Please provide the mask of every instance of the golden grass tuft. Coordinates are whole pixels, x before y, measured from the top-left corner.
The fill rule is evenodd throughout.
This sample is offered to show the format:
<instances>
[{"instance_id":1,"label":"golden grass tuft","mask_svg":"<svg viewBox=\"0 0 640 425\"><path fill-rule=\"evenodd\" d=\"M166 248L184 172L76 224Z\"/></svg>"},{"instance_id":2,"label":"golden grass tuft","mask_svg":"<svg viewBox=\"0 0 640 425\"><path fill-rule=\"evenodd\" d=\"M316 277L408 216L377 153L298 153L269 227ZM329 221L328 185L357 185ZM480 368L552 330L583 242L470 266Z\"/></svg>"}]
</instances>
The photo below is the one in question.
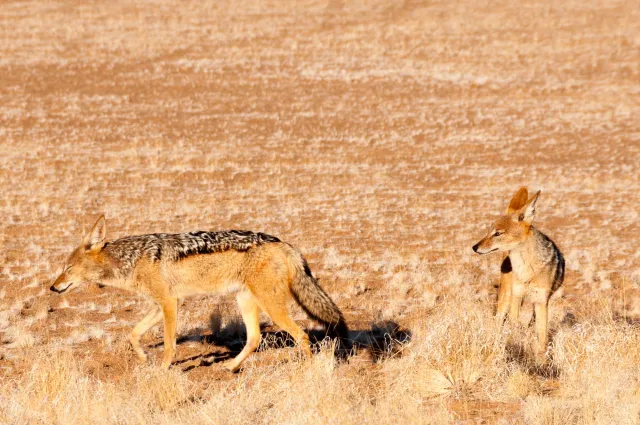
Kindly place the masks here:
<instances>
[{"instance_id":1,"label":"golden grass tuft","mask_svg":"<svg viewBox=\"0 0 640 425\"><path fill-rule=\"evenodd\" d=\"M511 396L523 399L530 395L536 395L540 389L540 383L533 377L520 369L516 369L509 377L507 381L507 393Z\"/></svg>"}]
</instances>

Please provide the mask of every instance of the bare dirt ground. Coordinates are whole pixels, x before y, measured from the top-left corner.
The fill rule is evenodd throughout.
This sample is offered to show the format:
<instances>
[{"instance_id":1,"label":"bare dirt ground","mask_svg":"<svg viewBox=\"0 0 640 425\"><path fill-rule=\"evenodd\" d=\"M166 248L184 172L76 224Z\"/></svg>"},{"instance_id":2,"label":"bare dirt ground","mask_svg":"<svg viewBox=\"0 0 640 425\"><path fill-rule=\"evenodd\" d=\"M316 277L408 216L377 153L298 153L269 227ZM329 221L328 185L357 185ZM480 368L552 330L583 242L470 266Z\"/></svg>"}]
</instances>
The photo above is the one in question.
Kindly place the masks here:
<instances>
[{"instance_id":1,"label":"bare dirt ground","mask_svg":"<svg viewBox=\"0 0 640 425\"><path fill-rule=\"evenodd\" d=\"M631 1L446 2L442 1L266 1L158 2L43 2L5 1L0 4L0 400L0 423L243 423L470 422L485 423L638 423L640 407L640 251L638 246L640 189L640 8ZM326 345L313 360L299 360L264 316L266 344L239 375L224 372L216 362L242 347L242 328L231 296L196 297L186 302L179 319L180 342L173 371L157 372L162 340L159 328L145 338L153 365L139 365L127 345L126 336L149 302L126 292L92 286L61 297L47 291L66 257L100 213L106 213L109 238L141 233L237 228L271 233L298 247L347 318L362 345L348 361L336 361ZM531 329L508 329L501 333L492 326L499 257L475 257L470 249L521 184L542 191L536 224L556 241L568 261L564 292L554 303L550 364L542 369L530 365ZM315 327L298 309L295 318L311 330Z\"/></svg>"}]
</instances>

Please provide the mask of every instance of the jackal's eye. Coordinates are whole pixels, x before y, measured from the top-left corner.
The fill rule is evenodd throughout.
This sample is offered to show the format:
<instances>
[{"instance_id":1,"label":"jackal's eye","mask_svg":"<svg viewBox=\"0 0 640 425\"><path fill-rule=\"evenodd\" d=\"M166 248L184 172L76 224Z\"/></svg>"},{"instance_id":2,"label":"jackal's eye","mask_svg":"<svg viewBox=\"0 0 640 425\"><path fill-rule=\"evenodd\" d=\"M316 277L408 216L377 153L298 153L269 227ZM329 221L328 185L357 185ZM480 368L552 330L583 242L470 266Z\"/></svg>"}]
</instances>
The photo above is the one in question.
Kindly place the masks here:
<instances>
[{"instance_id":1,"label":"jackal's eye","mask_svg":"<svg viewBox=\"0 0 640 425\"><path fill-rule=\"evenodd\" d=\"M494 232L493 235L495 237L502 235L505 232L503 231L498 230Z\"/></svg>"}]
</instances>

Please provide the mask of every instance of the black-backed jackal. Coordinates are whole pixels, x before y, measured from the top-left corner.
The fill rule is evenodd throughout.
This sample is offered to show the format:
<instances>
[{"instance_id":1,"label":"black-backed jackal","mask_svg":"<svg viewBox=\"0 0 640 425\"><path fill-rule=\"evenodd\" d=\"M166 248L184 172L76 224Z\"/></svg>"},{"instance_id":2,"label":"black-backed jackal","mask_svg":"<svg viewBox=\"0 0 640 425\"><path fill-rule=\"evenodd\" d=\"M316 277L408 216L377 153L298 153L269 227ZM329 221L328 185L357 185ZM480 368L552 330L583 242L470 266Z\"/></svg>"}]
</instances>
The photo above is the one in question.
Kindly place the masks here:
<instances>
[{"instance_id":1,"label":"black-backed jackal","mask_svg":"<svg viewBox=\"0 0 640 425\"><path fill-rule=\"evenodd\" d=\"M509 253L502 265L501 287L499 291L499 300L497 314L499 321L503 320L508 304L510 321L517 322L524 297L533 304L535 310L536 330L538 341L538 353L542 358L546 352L548 341L548 306L551 295L562 285L564 277L564 258L554 242L544 234L531 225L535 214L535 208L540 192L538 192L521 206L522 199L527 197L526 188L521 188L512 199L506 215L499 218L490 228L486 236L472 248L476 253L485 254L496 251Z\"/></svg>"},{"instance_id":2,"label":"black-backed jackal","mask_svg":"<svg viewBox=\"0 0 640 425\"><path fill-rule=\"evenodd\" d=\"M101 216L79 246L69 256L62 272L50 289L61 294L87 281L134 291L147 296L157 303L134 328L129 339L135 352L141 360L146 360L146 355L140 345L140 337L164 318L164 352L162 366L168 369L176 351L176 328L179 300L189 295L234 291L247 332L247 344L236 357L226 362L225 367L234 372L260 344L259 314L262 309L274 323L293 337L306 356L311 354L308 335L289 316L287 303L293 297L310 317L324 324L340 337L345 337L348 331L343 315L312 275L306 261L294 247L270 235L245 231L197 232L177 234L152 234L126 237L109 242L105 241L106 231L105 218Z\"/></svg>"}]
</instances>

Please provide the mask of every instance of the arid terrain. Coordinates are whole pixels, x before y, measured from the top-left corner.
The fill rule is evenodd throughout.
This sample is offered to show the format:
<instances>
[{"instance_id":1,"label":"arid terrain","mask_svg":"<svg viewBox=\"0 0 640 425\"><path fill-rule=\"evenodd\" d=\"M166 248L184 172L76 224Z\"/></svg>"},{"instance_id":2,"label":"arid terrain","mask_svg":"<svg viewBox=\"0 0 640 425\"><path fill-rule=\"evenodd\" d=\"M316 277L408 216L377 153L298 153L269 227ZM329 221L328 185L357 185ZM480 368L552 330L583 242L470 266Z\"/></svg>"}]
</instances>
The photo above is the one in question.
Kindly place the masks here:
<instances>
[{"instance_id":1,"label":"arid terrain","mask_svg":"<svg viewBox=\"0 0 640 425\"><path fill-rule=\"evenodd\" d=\"M175 2L161 1L1 1L0 10L0 424L122 424L354 424L359 423L637 424L640 418L640 9L633 1L340 1L215 1ZM180 312L177 356L170 371L159 370L163 335L159 326L142 339L151 361L141 365L129 347L127 334L149 307L149 301L133 294L92 284L62 296L48 291L68 255L101 213L107 216L107 239L142 233L242 229L271 233L299 248L350 324L356 349L347 358L335 357L330 341L317 342L314 357L306 360L264 315L263 344L236 375L222 369L219 362L242 348L244 331L232 294L188 298ZM550 360L543 367L533 362L534 327L495 326L493 318L501 255L476 256L471 249L522 184L541 192L535 224L555 241L566 256L567 272L563 290L552 299ZM316 337L318 327L293 305L294 318Z\"/></svg>"}]
</instances>

